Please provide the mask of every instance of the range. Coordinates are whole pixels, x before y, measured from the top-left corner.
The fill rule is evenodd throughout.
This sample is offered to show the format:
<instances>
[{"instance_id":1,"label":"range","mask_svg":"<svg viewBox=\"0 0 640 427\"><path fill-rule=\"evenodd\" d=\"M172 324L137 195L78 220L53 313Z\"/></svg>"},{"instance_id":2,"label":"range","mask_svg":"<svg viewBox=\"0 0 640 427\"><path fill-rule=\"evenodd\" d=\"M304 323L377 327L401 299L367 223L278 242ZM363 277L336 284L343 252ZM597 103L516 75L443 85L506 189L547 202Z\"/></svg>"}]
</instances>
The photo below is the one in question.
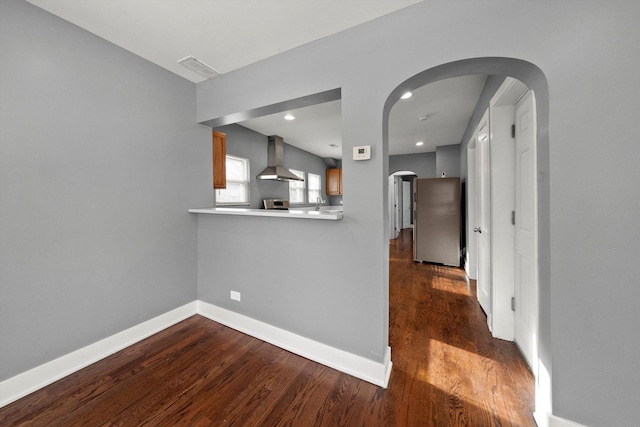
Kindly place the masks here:
<instances>
[{"instance_id":1,"label":"range","mask_svg":"<svg viewBox=\"0 0 640 427\"><path fill-rule=\"evenodd\" d=\"M271 210L288 210L289 208L289 200L285 199L263 199L264 207L264 209Z\"/></svg>"}]
</instances>

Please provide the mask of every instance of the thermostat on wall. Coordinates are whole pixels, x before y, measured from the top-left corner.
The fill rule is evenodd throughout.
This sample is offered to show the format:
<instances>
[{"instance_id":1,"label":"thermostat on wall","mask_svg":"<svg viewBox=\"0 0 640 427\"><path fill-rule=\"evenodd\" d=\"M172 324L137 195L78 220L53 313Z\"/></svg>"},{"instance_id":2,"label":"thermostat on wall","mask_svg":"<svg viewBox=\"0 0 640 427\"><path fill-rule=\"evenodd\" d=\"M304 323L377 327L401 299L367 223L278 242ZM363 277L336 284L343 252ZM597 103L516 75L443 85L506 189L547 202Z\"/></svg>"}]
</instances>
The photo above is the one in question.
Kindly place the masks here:
<instances>
[{"instance_id":1,"label":"thermostat on wall","mask_svg":"<svg viewBox=\"0 0 640 427\"><path fill-rule=\"evenodd\" d=\"M365 146L357 146L353 147L353 160L369 160L371 157L371 147L372 146L369 145Z\"/></svg>"}]
</instances>

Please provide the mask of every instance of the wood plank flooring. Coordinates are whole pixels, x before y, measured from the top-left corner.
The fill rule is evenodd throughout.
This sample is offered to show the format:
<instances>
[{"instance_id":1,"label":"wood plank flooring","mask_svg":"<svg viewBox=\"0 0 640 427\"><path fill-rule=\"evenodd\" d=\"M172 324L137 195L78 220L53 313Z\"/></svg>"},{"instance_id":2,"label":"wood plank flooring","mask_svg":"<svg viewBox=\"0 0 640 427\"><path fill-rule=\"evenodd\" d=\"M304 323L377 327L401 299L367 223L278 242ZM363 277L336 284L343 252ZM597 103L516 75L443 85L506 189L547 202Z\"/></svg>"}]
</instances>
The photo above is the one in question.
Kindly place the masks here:
<instances>
[{"instance_id":1,"label":"wood plank flooring","mask_svg":"<svg viewBox=\"0 0 640 427\"><path fill-rule=\"evenodd\" d=\"M384 389L318 364L230 329L200 316L194 316L168 329L0 409L0 426L395 426L535 426L532 416L534 399L533 378L514 344L493 339L486 327L486 320L476 301L474 284L467 281L461 269L412 262L411 233L406 229L390 246L390 342L394 364L388 389Z\"/></svg>"}]
</instances>

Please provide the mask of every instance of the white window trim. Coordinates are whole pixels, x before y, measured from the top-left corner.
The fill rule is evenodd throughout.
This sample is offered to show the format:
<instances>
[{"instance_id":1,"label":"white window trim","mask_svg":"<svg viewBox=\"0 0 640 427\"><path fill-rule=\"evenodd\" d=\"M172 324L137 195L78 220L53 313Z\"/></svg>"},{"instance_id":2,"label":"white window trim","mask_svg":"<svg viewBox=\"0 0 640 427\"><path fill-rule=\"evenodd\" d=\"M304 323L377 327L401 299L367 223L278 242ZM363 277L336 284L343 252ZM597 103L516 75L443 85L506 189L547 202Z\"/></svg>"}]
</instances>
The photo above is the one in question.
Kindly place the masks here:
<instances>
[{"instance_id":1,"label":"white window trim","mask_svg":"<svg viewBox=\"0 0 640 427\"><path fill-rule=\"evenodd\" d=\"M241 181L235 180L231 180L227 177L226 179L227 183L231 182L242 183L245 185L246 195L246 201L240 202L218 202L218 196L219 192L225 189L216 189L215 194L215 206L249 206L251 198L250 195L250 163L249 159L237 156L227 154L224 161L228 158L236 160L240 160L246 163L246 180Z\"/></svg>"},{"instance_id":2,"label":"white window trim","mask_svg":"<svg viewBox=\"0 0 640 427\"><path fill-rule=\"evenodd\" d=\"M310 193L313 189L318 191L318 196L322 198L322 176L319 174L307 173L308 180L307 181L307 197L309 204L316 203L317 196L316 198L311 197ZM319 187L311 189L310 185L312 181L310 176L312 175L316 177L317 177L318 186Z\"/></svg>"},{"instance_id":3,"label":"white window trim","mask_svg":"<svg viewBox=\"0 0 640 427\"><path fill-rule=\"evenodd\" d=\"M307 195L307 189L306 181L289 181L289 203L292 205L303 205L306 203ZM301 185L302 189L302 195L303 200L294 202L291 196L291 184L296 185ZM290 169L290 172L304 179L305 179L306 172L298 170Z\"/></svg>"}]
</instances>

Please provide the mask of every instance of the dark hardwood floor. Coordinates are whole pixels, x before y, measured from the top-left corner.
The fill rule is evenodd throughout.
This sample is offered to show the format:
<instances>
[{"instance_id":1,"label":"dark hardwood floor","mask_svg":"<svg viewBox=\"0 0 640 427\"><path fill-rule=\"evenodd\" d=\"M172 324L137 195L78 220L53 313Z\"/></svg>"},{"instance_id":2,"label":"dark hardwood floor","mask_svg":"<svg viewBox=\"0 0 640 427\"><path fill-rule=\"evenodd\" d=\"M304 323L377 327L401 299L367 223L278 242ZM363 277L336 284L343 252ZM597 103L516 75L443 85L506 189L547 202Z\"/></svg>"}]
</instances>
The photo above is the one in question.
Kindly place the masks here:
<instances>
[{"instance_id":1,"label":"dark hardwood floor","mask_svg":"<svg viewBox=\"0 0 640 427\"><path fill-rule=\"evenodd\" d=\"M533 378L514 344L493 339L486 327L486 320L476 301L474 284L467 281L461 269L412 262L411 232L403 231L401 237L391 242L390 265L390 342L394 364L388 389L383 389L290 353L199 316L194 316L168 329L0 409L0 426L175 426L492 426L533 426Z\"/></svg>"}]
</instances>

